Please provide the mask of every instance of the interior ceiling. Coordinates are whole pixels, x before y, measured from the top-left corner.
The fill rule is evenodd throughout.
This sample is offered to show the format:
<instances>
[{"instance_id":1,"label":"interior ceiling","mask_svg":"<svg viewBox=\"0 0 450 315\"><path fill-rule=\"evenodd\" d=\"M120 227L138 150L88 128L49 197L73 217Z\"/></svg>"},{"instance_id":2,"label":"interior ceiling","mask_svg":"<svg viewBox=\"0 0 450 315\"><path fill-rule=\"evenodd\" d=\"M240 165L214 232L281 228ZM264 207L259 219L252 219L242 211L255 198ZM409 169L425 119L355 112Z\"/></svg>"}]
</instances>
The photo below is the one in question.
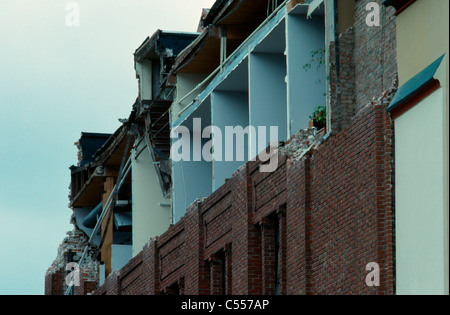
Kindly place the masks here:
<instances>
[{"instance_id":1,"label":"interior ceiling","mask_svg":"<svg viewBox=\"0 0 450 315\"><path fill-rule=\"evenodd\" d=\"M268 0L248 0L243 2L238 6L231 10L230 14L225 18L219 21L218 25L260 25L267 17Z\"/></svg>"},{"instance_id":2,"label":"interior ceiling","mask_svg":"<svg viewBox=\"0 0 450 315\"><path fill-rule=\"evenodd\" d=\"M86 183L84 188L80 191L79 195L74 198L72 205L74 207L94 207L101 201L101 197L104 191L103 186L104 176L97 176L94 174ZM123 156L127 143L127 137L124 137L121 141L117 146L113 148L111 152L102 165L109 169L118 171L122 162ZM126 156L125 163L131 155L131 153L129 149ZM130 182L130 176L127 176L125 182ZM130 148L134 142L132 138L130 141Z\"/></svg>"},{"instance_id":3,"label":"interior ceiling","mask_svg":"<svg viewBox=\"0 0 450 315\"><path fill-rule=\"evenodd\" d=\"M115 167L119 168L121 164L123 156L123 151L124 153L127 143L127 138L125 137L126 138L122 139L121 143L113 152L109 158L105 161L104 165L108 167ZM132 138L129 145L129 148L130 149L134 142ZM125 161L126 162L130 155L130 151L129 149Z\"/></svg>"},{"instance_id":4,"label":"interior ceiling","mask_svg":"<svg viewBox=\"0 0 450 315\"><path fill-rule=\"evenodd\" d=\"M268 0L248 0L242 2L239 6L235 6L230 9L226 18L217 23L217 26L223 26L227 27L227 56L231 55L240 45L267 17L267 8ZM210 34L197 43L197 47L193 48L192 54L196 54L190 60L188 59L182 62L188 63L178 72L187 73L211 73L220 66L220 36Z\"/></svg>"},{"instance_id":5,"label":"interior ceiling","mask_svg":"<svg viewBox=\"0 0 450 315\"><path fill-rule=\"evenodd\" d=\"M195 57L189 61L185 61L188 62L179 72L190 73L210 73L214 71L218 67L220 63L220 39L217 37L209 37L203 40L207 41L201 49L200 49Z\"/></svg>"},{"instance_id":6,"label":"interior ceiling","mask_svg":"<svg viewBox=\"0 0 450 315\"><path fill-rule=\"evenodd\" d=\"M77 208L86 207L95 207L101 200L103 192L103 185L104 177L94 176L86 183L86 185L80 193L72 202L71 207Z\"/></svg>"}]
</instances>

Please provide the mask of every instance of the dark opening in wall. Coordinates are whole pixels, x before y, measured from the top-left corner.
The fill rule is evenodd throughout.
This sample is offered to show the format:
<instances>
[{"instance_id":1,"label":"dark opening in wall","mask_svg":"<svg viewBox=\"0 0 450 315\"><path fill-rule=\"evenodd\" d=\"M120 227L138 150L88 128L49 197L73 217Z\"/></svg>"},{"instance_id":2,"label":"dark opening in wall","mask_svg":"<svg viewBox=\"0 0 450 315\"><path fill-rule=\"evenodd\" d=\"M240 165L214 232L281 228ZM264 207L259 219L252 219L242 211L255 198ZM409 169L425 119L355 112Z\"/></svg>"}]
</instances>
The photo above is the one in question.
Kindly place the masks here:
<instances>
[{"instance_id":1,"label":"dark opening in wall","mask_svg":"<svg viewBox=\"0 0 450 315\"><path fill-rule=\"evenodd\" d=\"M221 250L212 256L210 260L210 264L211 286L211 295L225 295L227 286L227 274L225 258L225 251Z\"/></svg>"},{"instance_id":2,"label":"dark opening in wall","mask_svg":"<svg viewBox=\"0 0 450 315\"><path fill-rule=\"evenodd\" d=\"M178 281L168 287L166 290L165 295L173 295L175 296L180 295L180 286Z\"/></svg>"},{"instance_id":3,"label":"dark opening in wall","mask_svg":"<svg viewBox=\"0 0 450 315\"><path fill-rule=\"evenodd\" d=\"M262 257L263 273L263 293L269 295L286 295L286 227L285 212L286 206L284 205L263 219L261 226Z\"/></svg>"},{"instance_id":4,"label":"dark opening in wall","mask_svg":"<svg viewBox=\"0 0 450 315\"><path fill-rule=\"evenodd\" d=\"M225 247L209 258L210 278L210 295L229 295L233 294L232 289L232 255L231 244L227 244Z\"/></svg>"}]
</instances>

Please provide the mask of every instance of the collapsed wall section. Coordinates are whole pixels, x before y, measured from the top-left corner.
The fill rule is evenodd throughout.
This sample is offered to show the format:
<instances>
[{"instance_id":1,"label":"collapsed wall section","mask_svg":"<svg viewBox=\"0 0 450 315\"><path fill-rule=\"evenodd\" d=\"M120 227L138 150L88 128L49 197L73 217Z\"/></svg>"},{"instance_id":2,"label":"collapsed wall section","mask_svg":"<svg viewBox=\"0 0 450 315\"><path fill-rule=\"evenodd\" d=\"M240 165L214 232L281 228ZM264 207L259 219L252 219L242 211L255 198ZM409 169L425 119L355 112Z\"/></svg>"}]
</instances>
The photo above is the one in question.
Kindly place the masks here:
<instances>
[{"instance_id":1,"label":"collapsed wall section","mask_svg":"<svg viewBox=\"0 0 450 315\"><path fill-rule=\"evenodd\" d=\"M329 96L330 106L329 121L332 132L336 134L348 126L353 116L357 114L367 103L371 102L374 96L380 95L391 87L391 83L395 79L397 74L395 9L391 7L385 7L382 0L358 0L350 6L354 11L350 20L353 21L353 26L343 29L343 25L347 26L352 24L349 21L348 12L339 13L339 18L343 19L342 15L346 15L346 21L337 21L339 30L334 35L334 39L328 44L329 86ZM369 3L376 3L379 8L379 24L367 25L367 19L374 12L366 8Z\"/></svg>"},{"instance_id":2,"label":"collapsed wall section","mask_svg":"<svg viewBox=\"0 0 450 315\"><path fill-rule=\"evenodd\" d=\"M45 295L64 295L67 289L66 278L72 270L67 268L69 263L78 263L88 242L88 238L85 233L76 227L73 229L75 230L67 232L67 235L58 248L57 256L48 269L45 276ZM91 260L88 256L86 263L81 265L79 269L79 285L75 287L73 293L76 295L85 295L92 292L97 289L99 281L99 262Z\"/></svg>"},{"instance_id":3,"label":"collapsed wall section","mask_svg":"<svg viewBox=\"0 0 450 315\"><path fill-rule=\"evenodd\" d=\"M293 138L280 150L277 171L270 173L260 173L261 161L249 162L237 170L229 180L209 197L197 200L187 209L184 217L161 236L151 240L140 254L121 270L108 278L104 285L95 294L246 294L394 294L392 242L392 194L391 122L385 111L393 91L361 108L342 132L322 143L322 136L306 132ZM367 264L374 262L380 266L380 286L367 286Z\"/></svg>"}]
</instances>

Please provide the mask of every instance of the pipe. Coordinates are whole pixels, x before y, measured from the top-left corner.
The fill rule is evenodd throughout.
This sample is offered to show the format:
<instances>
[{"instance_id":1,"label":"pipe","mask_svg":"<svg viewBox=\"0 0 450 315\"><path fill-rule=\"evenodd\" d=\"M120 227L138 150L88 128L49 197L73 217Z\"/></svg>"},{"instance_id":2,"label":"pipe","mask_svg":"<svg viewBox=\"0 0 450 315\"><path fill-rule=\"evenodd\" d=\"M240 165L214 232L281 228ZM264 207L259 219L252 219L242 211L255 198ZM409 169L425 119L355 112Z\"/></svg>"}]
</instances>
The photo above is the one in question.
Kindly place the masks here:
<instances>
[{"instance_id":1,"label":"pipe","mask_svg":"<svg viewBox=\"0 0 450 315\"><path fill-rule=\"evenodd\" d=\"M100 202L84 219L82 222L83 225L88 228L94 228L97 222L97 218L98 216L101 212L103 204L103 202Z\"/></svg>"}]
</instances>

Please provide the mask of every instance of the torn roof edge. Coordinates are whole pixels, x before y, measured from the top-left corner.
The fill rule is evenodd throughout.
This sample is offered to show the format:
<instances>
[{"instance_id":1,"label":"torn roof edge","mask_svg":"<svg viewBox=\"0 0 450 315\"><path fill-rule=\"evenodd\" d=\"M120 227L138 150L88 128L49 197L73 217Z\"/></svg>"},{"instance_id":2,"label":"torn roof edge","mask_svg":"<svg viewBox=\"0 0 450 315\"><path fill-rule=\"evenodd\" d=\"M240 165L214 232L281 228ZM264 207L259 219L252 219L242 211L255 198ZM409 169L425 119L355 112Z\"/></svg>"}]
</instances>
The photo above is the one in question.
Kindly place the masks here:
<instances>
[{"instance_id":1,"label":"torn roof edge","mask_svg":"<svg viewBox=\"0 0 450 315\"><path fill-rule=\"evenodd\" d=\"M154 49L157 54L156 45L164 35L167 36L188 37L192 37L192 41L195 40L194 37L198 37L201 33L195 32L170 31L166 31L158 29L152 36L146 38L139 47L135 50L134 55L136 61L140 61L148 56L150 51Z\"/></svg>"}]
</instances>

